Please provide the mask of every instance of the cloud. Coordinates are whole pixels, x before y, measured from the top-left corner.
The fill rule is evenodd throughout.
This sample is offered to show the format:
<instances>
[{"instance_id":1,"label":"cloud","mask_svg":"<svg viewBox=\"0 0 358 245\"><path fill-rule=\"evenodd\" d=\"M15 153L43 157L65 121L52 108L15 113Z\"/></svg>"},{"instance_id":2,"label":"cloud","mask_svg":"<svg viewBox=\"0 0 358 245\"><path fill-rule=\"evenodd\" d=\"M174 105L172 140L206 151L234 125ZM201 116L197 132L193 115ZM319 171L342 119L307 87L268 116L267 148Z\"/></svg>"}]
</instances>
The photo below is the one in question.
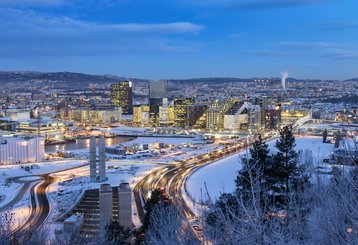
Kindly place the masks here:
<instances>
[{"instance_id":1,"label":"cloud","mask_svg":"<svg viewBox=\"0 0 358 245\"><path fill-rule=\"evenodd\" d=\"M357 23L339 22L330 22L328 23L324 23L317 26L316 30L322 31L339 30L345 30L358 28L358 24Z\"/></svg>"},{"instance_id":2,"label":"cloud","mask_svg":"<svg viewBox=\"0 0 358 245\"><path fill-rule=\"evenodd\" d=\"M37 12L28 10L8 9L0 9L0 56L7 57L50 56L58 55L65 56L78 55L82 56L99 55L114 55L124 53L147 52L191 52L196 50L199 45L194 41L190 40L206 28L205 26L189 22L157 23L133 23L107 24L84 21L64 16L59 16L55 17L41 14Z\"/></svg>"}]
</instances>

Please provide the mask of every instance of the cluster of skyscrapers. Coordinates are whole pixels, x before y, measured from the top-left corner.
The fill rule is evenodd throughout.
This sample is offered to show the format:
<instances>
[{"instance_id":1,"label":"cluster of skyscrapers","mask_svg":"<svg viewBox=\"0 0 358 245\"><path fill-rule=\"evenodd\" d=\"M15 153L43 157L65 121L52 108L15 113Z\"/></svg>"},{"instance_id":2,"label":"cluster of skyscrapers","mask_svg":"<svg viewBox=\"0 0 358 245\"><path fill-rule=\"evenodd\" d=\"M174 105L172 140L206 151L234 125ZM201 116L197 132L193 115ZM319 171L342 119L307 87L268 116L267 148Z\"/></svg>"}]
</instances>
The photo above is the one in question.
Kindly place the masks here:
<instances>
[{"instance_id":1,"label":"cluster of skyscrapers","mask_svg":"<svg viewBox=\"0 0 358 245\"><path fill-rule=\"evenodd\" d=\"M195 98L184 96L180 98L173 98L169 101L167 93L167 81L150 81L149 84L148 104L133 105L132 93L132 84L128 80L111 86L111 95L112 103L121 108L124 114L128 114L133 113L133 122L134 126L157 127L173 127L191 129L224 130L235 131L253 129L251 130L265 129L275 129L279 128L281 121L280 115L281 111L280 105L276 105L269 104L267 98L261 98L254 101L243 101L229 98L223 101L214 100L210 102L198 102Z\"/></svg>"}]
</instances>

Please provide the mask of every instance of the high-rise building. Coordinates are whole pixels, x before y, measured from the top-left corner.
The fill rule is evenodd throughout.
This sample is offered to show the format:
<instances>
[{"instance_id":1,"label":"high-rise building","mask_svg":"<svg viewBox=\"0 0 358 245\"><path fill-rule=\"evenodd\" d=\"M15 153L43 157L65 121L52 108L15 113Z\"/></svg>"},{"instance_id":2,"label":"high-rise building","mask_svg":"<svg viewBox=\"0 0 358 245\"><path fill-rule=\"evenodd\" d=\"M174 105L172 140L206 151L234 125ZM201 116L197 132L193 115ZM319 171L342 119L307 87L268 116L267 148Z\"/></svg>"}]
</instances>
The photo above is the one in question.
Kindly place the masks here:
<instances>
[{"instance_id":1,"label":"high-rise building","mask_svg":"<svg viewBox=\"0 0 358 245\"><path fill-rule=\"evenodd\" d=\"M193 98L181 98L177 99L174 99L174 124L176 127L180 127L183 128L186 126L186 122L187 106L195 103L195 99Z\"/></svg>"},{"instance_id":2,"label":"high-rise building","mask_svg":"<svg viewBox=\"0 0 358 245\"><path fill-rule=\"evenodd\" d=\"M166 81L150 81L149 84L149 105L150 109L149 113L150 119L150 124L153 126L157 126L159 123L159 107L165 105L165 101L162 100L167 97L166 88Z\"/></svg>"},{"instance_id":3,"label":"high-rise building","mask_svg":"<svg viewBox=\"0 0 358 245\"><path fill-rule=\"evenodd\" d=\"M174 110L173 106L164 105L159 107L159 126L164 127L172 126L174 123Z\"/></svg>"},{"instance_id":4,"label":"high-rise building","mask_svg":"<svg viewBox=\"0 0 358 245\"><path fill-rule=\"evenodd\" d=\"M119 213L119 223L126 228L132 229L133 228L132 217L132 191L129 185L129 183L121 183L118 189Z\"/></svg>"},{"instance_id":5,"label":"high-rise building","mask_svg":"<svg viewBox=\"0 0 358 245\"><path fill-rule=\"evenodd\" d=\"M149 104L150 108L149 114L150 120L150 124L153 126L157 126L159 123L159 107L162 106L163 106L163 98L150 98L149 100L150 106Z\"/></svg>"},{"instance_id":6,"label":"high-rise building","mask_svg":"<svg viewBox=\"0 0 358 245\"><path fill-rule=\"evenodd\" d=\"M105 181L106 179L106 167L105 150L105 141L104 137L101 137L99 140L99 177L100 181Z\"/></svg>"},{"instance_id":7,"label":"high-rise building","mask_svg":"<svg viewBox=\"0 0 358 245\"><path fill-rule=\"evenodd\" d=\"M206 128L210 130L218 130L223 128L223 121L222 110L218 107L209 107L207 111Z\"/></svg>"},{"instance_id":8,"label":"high-rise building","mask_svg":"<svg viewBox=\"0 0 358 245\"><path fill-rule=\"evenodd\" d=\"M125 114L132 114L133 112L133 99L132 82L128 81L122 81L124 82L120 82L117 84L112 84L111 87L111 99L112 103L115 107L122 108L122 113Z\"/></svg>"},{"instance_id":9,"label":"high-rise building","mask_svg":"<svg viewBox=\"0 0 358 245\"><path fill-rule=\"evenodd\" d=\"M249 109L248 122L248 128L252 130L259 130L261 127L261 109L259 105L251 105Z\"/></svg>"},{"instance_id":10,"label":"high-rise building","mask_svg":"<svg viewBox=\"0 0 358 245\"><path fill-rule=\"evenodd\" d=\"M262 98L257 98L255 104L259 105L261 110L261 114L260 119L261 117L261 122L260 124L261 128L265 128L266 126L266 115L268 108L268 98L266 97L260 97Z\"/></svg>"},{"instance_id":11,"label":"high-rise building","mask_svg":"<svg viewBox=\"0 0 358 245\"><path fill-rule=\"evenodd\" d=\"M187 105L186 118L186 127L191 128L201 129L206 127L206 114L208 107L208 105L206 104L200 104L199 103L195 104Z\"/></svg>"},{"instance_id":12,"label":"high-rise building","mask_svg":"<svg viewBox=\"0 0 358 245\"><path fill-rule=\"evenodd\" d=\"M165 98L167 97L166 88L166 81L158 80L160 81L150 81L149 84L149 98Z\"/></svg>"},{"instance_id":13,"label":"high-rise building","mask_svg":"<svg viewBox=\"0 0 358 245\"><path fill-rule=\"evenodd\" d=\"M266 128L271 129L277 130L280 129L281 123L281 105L276 105L275 108L271 109L269 109L266 113Z\"/></svg>"},{"instance_id":14,"label":"high-rise building","mask_svg":"<svg viewBox=\"0 0 358 245\"><path fill-rule=\"evenodd\" d=\"M149 112L150 110L148 105L137 105L133 107L133 124L136 126L140 126L145 127L149 126Z\"/></svg>"},{"instance_id":15,"label":"high-rise building","mask_svg":"<svg viewBox=\"0 0 358 245\"><path fill-rule=\"evenodd\" d=\"M97 173L96 155L96 139L93 137L91 137L90 140L90 174L90 180L92 181L96 181Z\"/></svg>"}]
</instances>

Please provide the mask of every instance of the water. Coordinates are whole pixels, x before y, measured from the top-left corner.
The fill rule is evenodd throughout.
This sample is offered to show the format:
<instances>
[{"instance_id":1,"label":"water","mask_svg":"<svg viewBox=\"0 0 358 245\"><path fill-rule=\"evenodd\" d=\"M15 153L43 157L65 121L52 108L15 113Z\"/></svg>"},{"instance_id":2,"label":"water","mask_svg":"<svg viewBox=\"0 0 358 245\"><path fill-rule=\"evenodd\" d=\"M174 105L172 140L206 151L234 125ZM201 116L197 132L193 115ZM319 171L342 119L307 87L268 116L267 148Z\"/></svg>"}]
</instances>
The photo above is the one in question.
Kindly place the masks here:
<instances>
[{"instance_id":1,"label":"water","mask_svg":"<svg viewBox=\"0 0 358 245\"><path fill-rule=\"evenodd\" d=\"M68 151L85 149L89 149L90 139L79 139L74 142L70 142L65 144L51 145L45 146L45 151L48 153L52 152L56 152L58 150L64 150ZM132 137L118 136L119 137L109 138L105 138L105 144L106 146L110 146L118 144L129 141L134 139L136 138ZM96 142L98 143L99 138L96 138Z\"/></svg>"}]
</instances>

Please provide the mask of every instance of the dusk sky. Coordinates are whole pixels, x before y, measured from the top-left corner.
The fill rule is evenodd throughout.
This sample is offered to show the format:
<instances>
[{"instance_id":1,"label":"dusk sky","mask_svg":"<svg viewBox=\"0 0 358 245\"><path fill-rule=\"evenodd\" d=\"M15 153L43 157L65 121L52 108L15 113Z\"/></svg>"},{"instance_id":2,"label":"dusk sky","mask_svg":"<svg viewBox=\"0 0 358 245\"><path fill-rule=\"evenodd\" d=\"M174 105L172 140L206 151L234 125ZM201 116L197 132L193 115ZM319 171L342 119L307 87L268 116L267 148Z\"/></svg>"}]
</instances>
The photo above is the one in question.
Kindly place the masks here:
<instances>
[{"instance_id":1,"label":"dusk sky","mask_svg":"<svg viewBox=\"0 0 358 245\"><path fill-rule=\"evenodd\" d=\"M239 77L243 78L280 76L280 72L288 71L291 77L302 78L343 79L358 77L358 0L105 0L101 1L89 0L0 0L0 70L53 71L64 71L83 72L93 74L112 74L121 76L156 79L207 77Z\"/></svg>"}]
</instances>

